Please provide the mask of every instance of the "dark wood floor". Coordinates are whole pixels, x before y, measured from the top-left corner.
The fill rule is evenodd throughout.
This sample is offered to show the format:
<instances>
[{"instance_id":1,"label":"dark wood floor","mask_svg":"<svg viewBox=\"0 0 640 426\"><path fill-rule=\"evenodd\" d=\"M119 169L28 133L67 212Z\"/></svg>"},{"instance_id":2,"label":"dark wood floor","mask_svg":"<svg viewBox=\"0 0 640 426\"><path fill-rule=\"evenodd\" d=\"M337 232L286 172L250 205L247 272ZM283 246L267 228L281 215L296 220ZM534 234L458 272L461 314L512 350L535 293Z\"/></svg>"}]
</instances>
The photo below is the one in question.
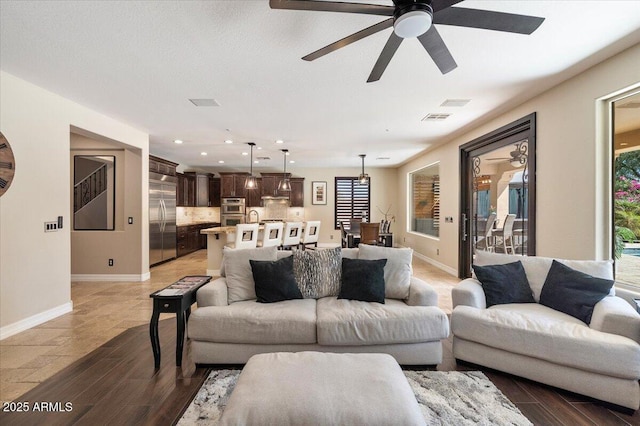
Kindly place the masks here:
<instances>
[{"instance_id":1,"label":"dark wood floor","mask_svg":"<svg viewBox=\"0 0 640 426\"><path fill-rule=\"evenodd\" d=\"M196 368L190 360L188 345L183 362L184 368L175 367L175 320L167 319L160 322L160 335L162 358L160 370L154 370L152 353L149 341L148 327L142 326L130 329L118 336L25 394L14 402L29 402L32 411L36 402L59 403L56 412L0 413L0 425L136 425L140 424L159 425L172 425L177 421L190 402L208 374L208 368ZM640 410L632 416L610 410L586 398L508 375L474 366L456 365L451 353L451 338L445 342L444 361L437 370L460 370L481 369L511 401L536 425L640 425ZM72 411L64 411L66 402L72 404Z\"/></svg>"}]
</instances>

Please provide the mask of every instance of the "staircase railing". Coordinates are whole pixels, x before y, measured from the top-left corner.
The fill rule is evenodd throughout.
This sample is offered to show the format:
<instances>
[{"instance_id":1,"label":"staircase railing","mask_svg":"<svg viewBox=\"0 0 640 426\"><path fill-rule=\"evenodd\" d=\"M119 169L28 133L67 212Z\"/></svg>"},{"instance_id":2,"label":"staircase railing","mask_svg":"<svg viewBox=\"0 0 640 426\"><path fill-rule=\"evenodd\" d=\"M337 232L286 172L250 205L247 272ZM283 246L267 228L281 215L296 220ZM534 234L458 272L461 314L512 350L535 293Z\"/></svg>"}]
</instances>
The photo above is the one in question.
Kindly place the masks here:
<instances>
[{"instance_id":1,"label":"staircase railing","mask_svg":"<svg viewBox=\"0 0 640 426\"><path fill-rule=\"evenodd\" d=\"M74 186L74 213L81 209L102 193L107 190L107 164L104 164L94 172L75 185Z\"/></svg>"}]
</instances>

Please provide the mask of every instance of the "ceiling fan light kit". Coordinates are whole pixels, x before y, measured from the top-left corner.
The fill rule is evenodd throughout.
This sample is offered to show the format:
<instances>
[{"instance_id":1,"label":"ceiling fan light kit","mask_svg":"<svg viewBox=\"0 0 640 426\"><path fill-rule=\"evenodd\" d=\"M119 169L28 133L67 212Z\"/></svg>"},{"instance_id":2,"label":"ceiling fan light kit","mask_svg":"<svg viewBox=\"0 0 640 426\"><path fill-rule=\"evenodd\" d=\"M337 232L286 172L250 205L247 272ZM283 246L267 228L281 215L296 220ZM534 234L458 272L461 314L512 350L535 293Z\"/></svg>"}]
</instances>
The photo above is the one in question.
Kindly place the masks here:
<instances>
[{"instance_id":1,"label":"ceiling fan light kit","mask_svg":"<svg viewBox=\"0 0 640 426\"><path fill-rule=\"evenodd\" d=\"M394 21L393 26L395 34L399 37L404 38L414 38L426 33L431 26L433 21L433 10L429 4L415 3L403 8L397 9L394 13Z\"/></svg>"}]
</instances>

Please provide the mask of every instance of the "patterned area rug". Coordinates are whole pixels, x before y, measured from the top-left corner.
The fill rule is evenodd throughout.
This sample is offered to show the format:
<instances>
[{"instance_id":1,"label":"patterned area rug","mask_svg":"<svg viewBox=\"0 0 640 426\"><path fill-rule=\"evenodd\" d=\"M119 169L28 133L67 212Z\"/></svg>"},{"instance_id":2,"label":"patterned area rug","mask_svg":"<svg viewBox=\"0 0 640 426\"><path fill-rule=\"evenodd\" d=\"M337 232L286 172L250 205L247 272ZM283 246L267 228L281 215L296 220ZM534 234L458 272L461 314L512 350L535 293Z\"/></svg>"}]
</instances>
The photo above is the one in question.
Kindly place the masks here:
<instances>
[{"instance_id":1,"label":"patterned area rug","mask_svg":"<svg viewBox=\"0 0 640 426\"><path fill-rule=\"evenodd\" d=\"M483 373L474 371L467 372L404 371L425 418L427 425L533 425L530 421L507 399ZM211 373L178 423L179 426L202 425L216 424L236 383L241 370L216 370Z\"/></svg>"}]
</instances>

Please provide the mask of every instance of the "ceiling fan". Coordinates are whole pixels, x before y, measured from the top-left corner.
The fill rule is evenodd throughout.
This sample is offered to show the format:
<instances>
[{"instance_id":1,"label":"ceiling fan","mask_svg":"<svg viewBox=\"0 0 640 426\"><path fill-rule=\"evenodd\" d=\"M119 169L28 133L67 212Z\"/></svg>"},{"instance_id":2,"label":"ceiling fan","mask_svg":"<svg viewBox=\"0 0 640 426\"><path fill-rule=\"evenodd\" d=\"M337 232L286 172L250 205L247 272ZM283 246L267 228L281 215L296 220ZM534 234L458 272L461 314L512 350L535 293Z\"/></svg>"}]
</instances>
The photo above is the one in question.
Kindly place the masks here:
<instances>
[{"instance_id":1,"label":"ceiling fan","mask_svg":"<svg viewBox=\"0 0 640 426\"><path fill-rule=\"evenodd\" d=\"M545 18L484 10L451 7L463 0L393 0L393 6L370 4L313 0L270 0L270 8L275 9L285 9L352 13L389 16L389 18L337 41L305 56L301 59L312 61L334 51L392 26L393 30L366 82L373 82L379 80L397 49L405 38L417 38L443 74L450 72L458 66L433 24L449 25L516 33L523 34L530 34L542 24Z\"/></svg>"},{"instance_id":2,"label":"ceiling fan","mask_svg":"<svg viewBox=\"0 0 640 426\"><path fill-rule=\"evenodd\" d=\"M515 167L519 167L527 163L528 157L527 153L528 149L527 145L522 142L513 145L517 148L510 152L508 157L503 157L487 158L486 161L498 161L507 160Z\"/></svg>"}]
</instances>

